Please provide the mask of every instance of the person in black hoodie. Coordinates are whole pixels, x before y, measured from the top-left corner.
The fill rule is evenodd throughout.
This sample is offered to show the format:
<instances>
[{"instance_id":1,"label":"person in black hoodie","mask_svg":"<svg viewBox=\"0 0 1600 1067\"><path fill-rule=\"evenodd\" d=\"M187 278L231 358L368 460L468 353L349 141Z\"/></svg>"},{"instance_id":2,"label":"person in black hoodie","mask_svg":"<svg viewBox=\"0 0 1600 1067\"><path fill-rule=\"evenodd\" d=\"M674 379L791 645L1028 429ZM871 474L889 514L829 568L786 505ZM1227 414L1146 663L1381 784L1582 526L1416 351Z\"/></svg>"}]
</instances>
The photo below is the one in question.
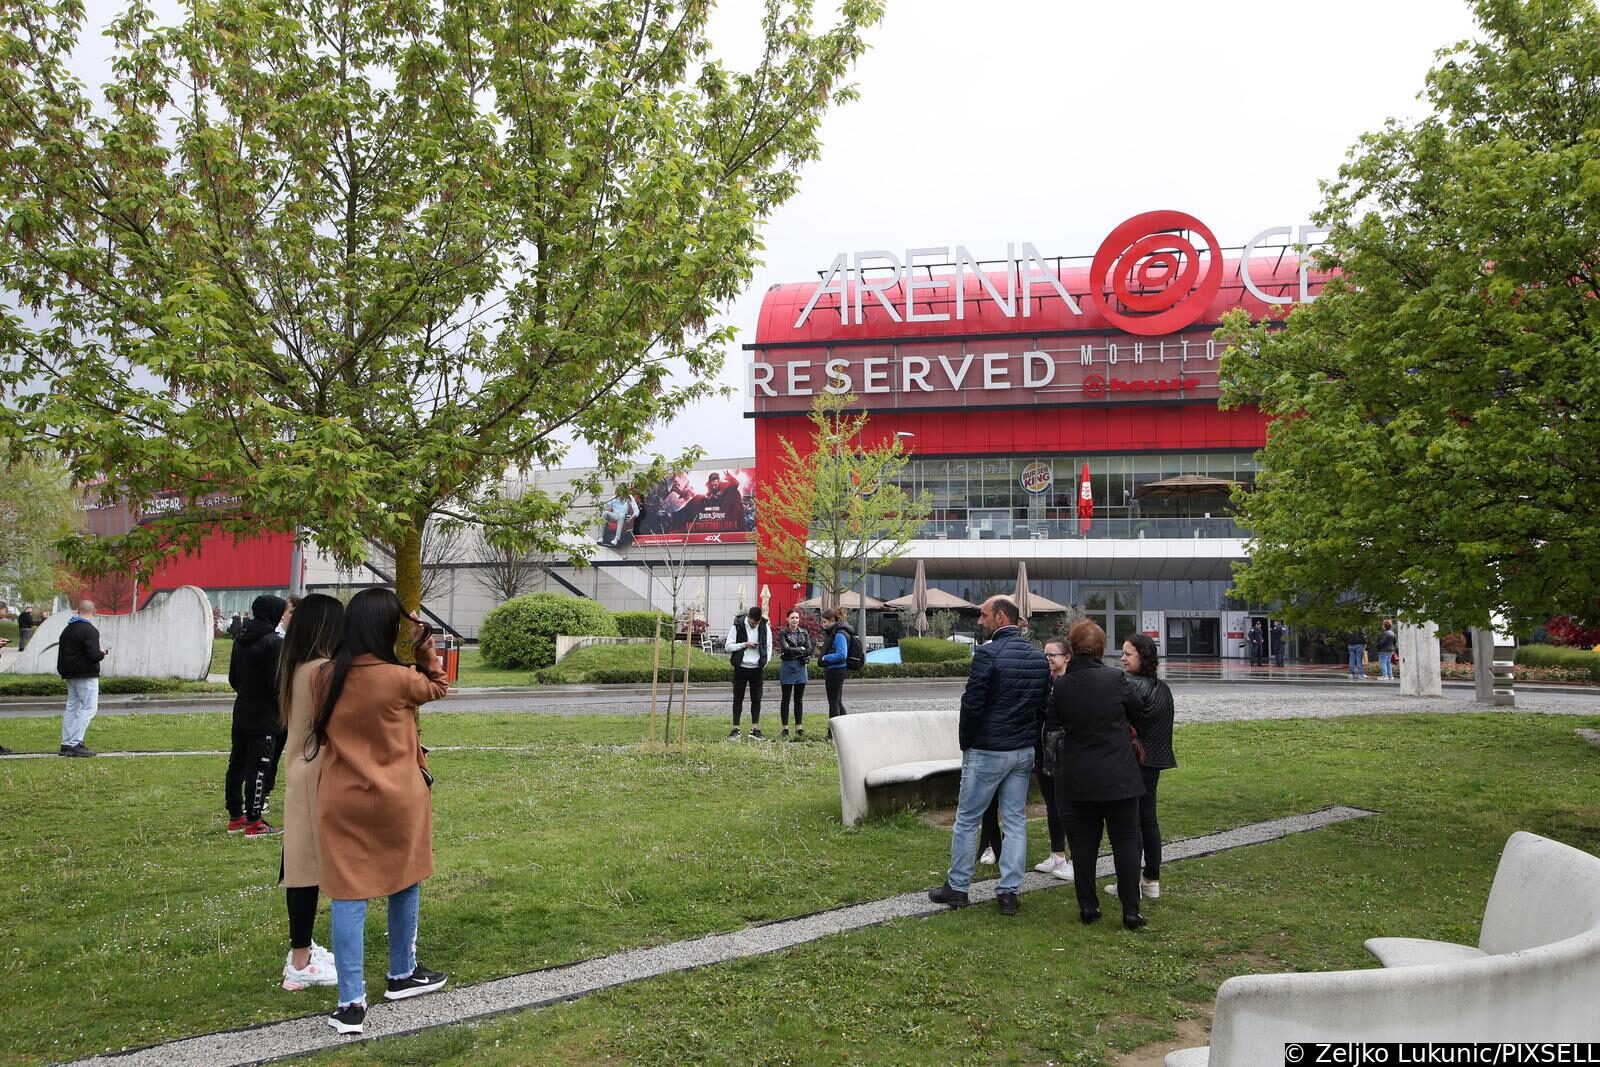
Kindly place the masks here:
<instances>
[{"instance_id":1,"label":"person in black hoodie","mask_svg":"<svg viewBox=\"0 0 1600 1067\"><path fill-rule=\"evenodd\" d=\"M85 746L84 739L88 727L97 712L101 662L110 651L109 647L101 648L99 631L92 622L96 606L92 600L85 599L80 602L78 612L73 615L59 638L57 672L66 682L68 690L67 704L63 718L60 756L91 757L97 754Z\"/></svg>"},{"instance_id":2,"label":"person in black hoodie","mask_svg":"<svg viewBox=\"0 0 1600 1067\"><path fill-rule=\"evenodd\" d=\"M229 818L228 831L254 838L274 835L280 832L263 818L263 806L267 798L279 730L277 667L283 639L276 631L287 605L282 598L263 594L252 602L252 618L242 626L232 652L228 682L236 692L232 726L232 743L225 783L225 801Z\"/></svg>"}]
</instances>

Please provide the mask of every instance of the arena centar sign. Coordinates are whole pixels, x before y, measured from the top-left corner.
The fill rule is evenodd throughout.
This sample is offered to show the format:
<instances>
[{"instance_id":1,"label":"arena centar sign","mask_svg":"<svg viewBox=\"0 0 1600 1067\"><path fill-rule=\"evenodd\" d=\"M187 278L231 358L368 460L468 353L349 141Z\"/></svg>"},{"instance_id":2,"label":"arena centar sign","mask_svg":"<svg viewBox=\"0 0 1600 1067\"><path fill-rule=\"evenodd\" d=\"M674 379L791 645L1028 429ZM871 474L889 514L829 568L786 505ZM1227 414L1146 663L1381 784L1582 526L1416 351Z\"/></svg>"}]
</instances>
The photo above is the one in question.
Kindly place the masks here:
<instances>
[{"instance_id":1,"label":"arena centar sign","mask_svg":"<svg viewBox=\"0 0 1600 1067\"><path fill-rule=\"evenodd\" d=\"M986 297L1004 318L1033 317L1037 295L1059 301L1072 316L1084 316L1083 306L1032 243L1008 244L1002 284L962 245L908 249L903 258L883 249L837 254L793 324L797 330L807 322L825 295L839 298L830 304L844 326L864 324L869 303L881 308L893 323L963 321L974 297ZM1123 331L1150 337L1195 323L1221 287L1225 268L1221 247L1208 227L1187 213L1165 210L1143 213L1121 223L1102 243L1091 263L1084 297L1106 322ZM1262 246L1285 247L1296 233L1292 226L1276 226L1258 232L1241 249L1237 269L1245 290L1263 303L1277 305L1297 302L1295 295L1266 293L1253 275L1252 260ZM1298 302L1313 300L1307 262L1300 261ZM1298 243L1309 246L1327 232L1309 225L1298 226ZM935 265L950 265L949 273L916 275ZM931 310L939 302L954 310Z\"/></svg>"}]
</instances>

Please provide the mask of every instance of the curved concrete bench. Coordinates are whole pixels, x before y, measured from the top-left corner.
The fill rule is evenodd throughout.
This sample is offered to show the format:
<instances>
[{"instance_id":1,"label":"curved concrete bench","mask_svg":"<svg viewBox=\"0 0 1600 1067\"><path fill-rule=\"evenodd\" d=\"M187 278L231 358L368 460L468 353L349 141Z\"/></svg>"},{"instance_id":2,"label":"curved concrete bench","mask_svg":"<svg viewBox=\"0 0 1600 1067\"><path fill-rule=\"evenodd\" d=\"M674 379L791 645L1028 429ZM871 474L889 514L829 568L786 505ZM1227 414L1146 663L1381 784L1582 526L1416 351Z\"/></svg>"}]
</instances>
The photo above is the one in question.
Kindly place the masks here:
<instances>
[{"instance_id":1,"label":"curved concrete bench","mask_svg":"<svg viewBox=\"0 0 1600 1067\"><path fill-rule=\"evenodd\" d=\"M1536 835L1518 831L1507 842L1488 901L1478 947L1402 938L1375 938L1366 944L1386 965L1376 970L1241 976L1223 982L1218 993L1209 1048L1184 1049L1166 1056L1166 1067L1230 1067L1283 1062L1284 1045L1291 1042L1502 1041L1596 1041L1600 1033L1600 857Z\"/></svg>"},{"instance_id":2,"label":"curved concrete bench","mask_svg":"<svg viewBox=\"0 0 1600 1067\"><path fill-rule=\"evenodd\" d=\"M843 715L830 720L839 764L842 822L849 827L871 812L893 810L911 803L948 800L958 789L961 755L959 744L959 712L955 708Z\"/></svg>"}]
</instances>

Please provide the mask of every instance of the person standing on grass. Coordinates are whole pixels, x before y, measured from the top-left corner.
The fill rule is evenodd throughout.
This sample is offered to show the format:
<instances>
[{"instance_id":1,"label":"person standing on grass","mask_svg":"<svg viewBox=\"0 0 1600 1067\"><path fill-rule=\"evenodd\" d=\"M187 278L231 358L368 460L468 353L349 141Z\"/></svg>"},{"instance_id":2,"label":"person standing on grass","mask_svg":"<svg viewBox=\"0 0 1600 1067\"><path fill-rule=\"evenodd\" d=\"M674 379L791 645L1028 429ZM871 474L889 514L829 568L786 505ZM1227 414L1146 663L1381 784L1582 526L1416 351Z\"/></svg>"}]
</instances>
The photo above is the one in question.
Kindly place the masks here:
<instances>
[{"instance_id":1,"label":"person standing on grass","mask_svg":"<svg viewBox=\"0 0 1600 1067\"><path fill-rule=\"evenodd\" d=\"M794 740L803 740L803 697L808 678L807 668L814 651L809 633L801 624L801 612L792 609L787 616L787 625L779 634L781 702L780 713L782 728L781 736L787 738L791 697L793 701L795 733Z\"/></svg>"},{"instance_id":2,"label":"person standing on grass","mask_svg":"<svg viewBox=\"0 0 1600 1067\"><path fill-rule=\"evenodd\" d=\"M726 644L733 670L733 726L728 739L739 738L745 691L749 689L751 710L751 739L763 739L759 726L759 719L763 687L764 669L770 658L772 647L771 633L760 607L751 607L744 616L738 617L730 629Z\"/></svg>"},{"instance_id":3,"label":"person standing on grass","mask_svg":"<svg viewBox=\"0 0 1600 1067\"><path fill-rule=\"evenodd\" d=\"M26 606L18 617L19 635L19 641L18 648L19 652L26 649L32 634L37 625L31 606Z\"/></svg>"},{"instance_id":4,"label":"person standing on grass","mask_svg":"<svg viewBox=\"0 0 1600 1067\"><path fill-rule=\"evenodd\" d=\"M1044 730L1041 729L1035 753L1036 776L1046 809L1051 853L1033 869L1070 883L1074 880L1074 870L1067 852L1067 823L1057 796L1057 789L1054 776L1048 773L1045 749ZM1069 658L1068 645L1065 639L1057 637L1047 641L1044 646L1044 652L1050 672L1052 686L1064 676Z\"/></svg>"},{"instance_id":5,"label":"person standing on grass","mask_svg":"<svg viewBox=\"0 0 1600 1067\"><path fill-rule=\"evenodd\" d=\"M445 696L449 685L433 645L430 627L416 615L407 615L398 596L389 589L369 588L356 594L345 609L343 639L333 659L315 676L319 701L307 754L323 754L315 801L320 888L332 899L332 929L340 1002L327 1023L340 1034L362 1033L367 1010L364 974L364 930L369 899L387 897L389 967L385 999L400 1000L444 989L448 976L419 966L415 951L421 882L433 873L431 779L419 732L419 706ZM399 664L394 647L404 632L417 658L415 668Z\"/></svg>"},{"instance_id":6,"label":"person standing on grass","mask_svg":"<svg viewBox=\"0 0 1600 1067\"><path fill-rule=\"evenodd\" d=\"M1086 925L1102 918L1094 875L1103 833L1109 831L1125 928L1132 930L1147 924L1140 911L1139 872L1140 853L1139 800L1145 788L1130 737L1129 725L1143 728L1147 719L1142 702L1124 673L1102 663L1107 641L1102 627L1085 619L1074 625L1068 635L1071 656L1065 673L1051 693L1048 721L1062 730L1061 757L1056 783L1063 810L1069 811L1069 848L1077 874L1075 884L1081 919Z\"/></svg>"},{"instance_id":7,"label":"person standing on grass","mask_svg":"<svg viewBox=\"0 0 1600 1067\"><path fill-rule=\"evenodd\" d=\"M848 669L850 638L854 633L847 620L847 612L841 608L835 607L824 610L822 617L824 623L823 640L824 651L819 657L819 662L824 670L825 693L828 701L828 713L830 720L847 712L843 699L844 682ZM832 739L831 725L827 737Z\"/></svg>"},{"instance_id":8,"label":"person standing on grass","mask_svg":"<svg viewBox=\"0 0 1600 1067\"><path fill-rule=\"evenodd\" d=\"M321 767L320 748L305 758L317 705L316 680L338 647L343 631L343 604L329 595L312 594L299 603L293 626L289 628L279 657L277 690L280 696L280 725L292 755L286 769L282 817L283 849L279 878L285 888L290 950L284 964L282 987L293 992L314 985L332 985L337 983L336 959L330 951L314 942L312 937L319 897L320 869L317 848L316 800Z\"/></svg>"},{"instance_id":9,"label":"person standing on grass","mask_svg":"<svg viewBox=\"0 0 1600 1067\"><path fill-rule=\"evenodd\" d=\"M228 815L227 832L253 839L272 836L281 831L263 818L280 733L279 720L278 663L283 640L275 630L286 609L286 601L273 595L261 595L252 602L252 617L242 628L232 648L228 681L236 694L233 710L230 755L225 777L225 803Z\"/></svg>"},{"instance_id":10,"label":"person standing on grass","mask_svg":"<svg viewBox=\"0 0 1600 1067\"><path fill-rule=\"evenodd\" d=\"M959 738L963 756L960 792L952 838L950 867L944 884L928 893L930 901L955 907L967 906L978 833L983 811L998 793L1003 834L996 902L1001 915L1015 915L1021 908L1017 894L1024 874L1026 850L1026 800L1034 758L1034 747L1051 682L1044 655L1019 633L1017 605L1005 597L991 597L980 609L979 623L992 638L974 651L972 666L961 700Z\"/></svg>"},{"instance_id":11,"label":"person standing on grass","mask_svg":"<svg viewBox=\"0 0 1600 1067\"><path fill-rule=\"evenodd\" d=\"M84 740L88 727L97 713L101 662L110 651L110 647L101 648L99 631L92 621L97 607L92 600L83 599L62 633L58 644L57 673L66 681L68 692L63 722L59 755L71 757L91 757L97 754L85 746Z\"/></svg>"},{"instance_id":12,"label":"person standing on grass","mask_svg":"<svg viewBox=\"0 0 1600 1067\"><path fill-rule=\"evenodd\" d=\"M1398 642L1392 619L1385 619L1382 623L1382 628L1375 644L1375 651L1380 665L1381 677L1385 680L1393 680L1394 657L1398 649Z\"/></svg>"},{"instance_id":13,"label":"person standing on grass","mask_svg":"<svg viewBox=\"0 0 1600 1067\"><path fill-rule=\"evenodd\" d=\"M1159 656L1155 642L1145 634L1134 634L1122 647L1122 667L1133 688L1142 701L1147 718L1138 728L1145 755L1140 770L1145 792L1139 799L1139 813L1143 860L1139 894L1148 900L1160 897L1161 838L1157 814L1157 792L1161 771L1177 767L1173 747L1175 704L1173 695L1166 682L1157 677Z\"/></svg>"}]
</instances>

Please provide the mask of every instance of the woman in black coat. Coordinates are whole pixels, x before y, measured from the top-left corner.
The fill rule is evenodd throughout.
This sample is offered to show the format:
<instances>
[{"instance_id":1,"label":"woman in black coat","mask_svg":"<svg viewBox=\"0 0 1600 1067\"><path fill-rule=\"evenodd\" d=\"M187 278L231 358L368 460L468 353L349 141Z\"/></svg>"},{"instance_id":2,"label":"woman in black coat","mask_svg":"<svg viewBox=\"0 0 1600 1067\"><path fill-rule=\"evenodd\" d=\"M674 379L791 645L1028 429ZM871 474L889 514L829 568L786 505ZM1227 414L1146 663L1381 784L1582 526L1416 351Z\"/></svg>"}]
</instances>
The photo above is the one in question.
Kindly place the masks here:
<instances>
[{"instance_id":1,"label":"woman in black coat","mask_svg":"<svg viewBox=\"0 0 1600 1067\"><path fill-rule=\"evenodd\" d=\"M1160 772L1177 766L1173 749L1173 734L1175 707L1173 695L1167 684L1157 677L1159 657L1155 641L1143 634L1135 634L1122 645L1122 664L1131 684L1142 700L1148 719L1139 729L1139 736L1144 749L1144 759L1140 769L1146 790L1139 803L1143 858L1140 891L1144 898L1156 900L1160 895L1161 838L1156 805Z\"/></svg>"},{"instance_id":2,"label":"woman in black coat","mask_svg":"<svg viewBox=\"0 0 1600 1067\"><path fill-rule=\"evenodd\" d=\"M1140 912L1139 879L1140 848L1139 799L1146 791L1131 743L1129 725L1143 726L1147 718L1142 702L1122 671L1102 664L1107 639L1101 626L1085 619L1069 631L1071 655L1065 675L1055 683L1046 719L1062 728L1061 750L1056 780L1060 808L1070 810L1069 843L1082 922L1090 924L1101 917L1094 874L1103 829L1108 830L1114 857L1124 924L1131 931L1148 922Z\"/></svg>"}]
</instances>

